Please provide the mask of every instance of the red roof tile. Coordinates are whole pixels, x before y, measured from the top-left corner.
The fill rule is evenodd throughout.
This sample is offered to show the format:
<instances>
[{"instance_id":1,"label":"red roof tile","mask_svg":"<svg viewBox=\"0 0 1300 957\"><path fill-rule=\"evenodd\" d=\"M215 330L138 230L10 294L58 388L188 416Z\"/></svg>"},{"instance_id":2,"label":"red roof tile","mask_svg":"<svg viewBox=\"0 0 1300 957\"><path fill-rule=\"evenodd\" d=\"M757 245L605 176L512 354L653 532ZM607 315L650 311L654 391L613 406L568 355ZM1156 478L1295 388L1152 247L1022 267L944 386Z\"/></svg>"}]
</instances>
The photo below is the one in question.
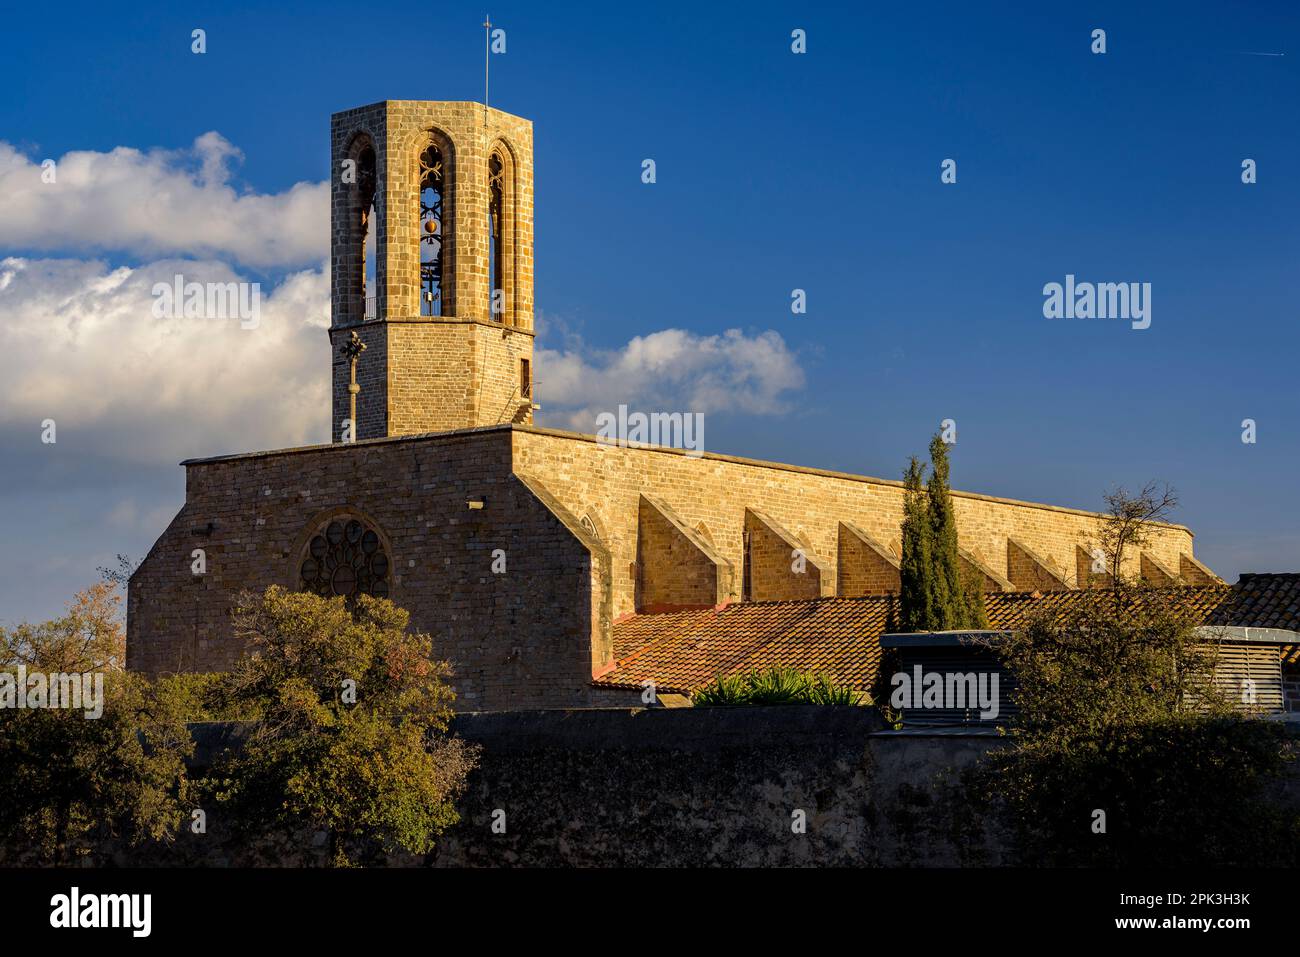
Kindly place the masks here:
<instances>
[{"instance_id":1,"label":"red roof tile","mask_svg":"<svg viewBox=\"0 0 1300 957\"><path fill-rule=\"evenodd\" d=\"M691 694L720 675L779 665L829 675L834 681L865 690L873 684L881 655L879 643L888 615L888 595L732 604L723 608L634 615L615 623L613 639L616 665L596 682L599 686L638 688L643 680L653 681L659 691ZM1300 575L1244 575L1237 587L1220 584L1159 589L1158 594L1190 605L1205 624L1283 628L1300 631ZM1054 591L1043 593L990 593L984 597L990 628L1001 630L1015 627L1032 609L1065 608L1085 593L1078 591ZM1284 653L1300 659L1300 650L1288 648Z\"/></svg>"}]
</instances>

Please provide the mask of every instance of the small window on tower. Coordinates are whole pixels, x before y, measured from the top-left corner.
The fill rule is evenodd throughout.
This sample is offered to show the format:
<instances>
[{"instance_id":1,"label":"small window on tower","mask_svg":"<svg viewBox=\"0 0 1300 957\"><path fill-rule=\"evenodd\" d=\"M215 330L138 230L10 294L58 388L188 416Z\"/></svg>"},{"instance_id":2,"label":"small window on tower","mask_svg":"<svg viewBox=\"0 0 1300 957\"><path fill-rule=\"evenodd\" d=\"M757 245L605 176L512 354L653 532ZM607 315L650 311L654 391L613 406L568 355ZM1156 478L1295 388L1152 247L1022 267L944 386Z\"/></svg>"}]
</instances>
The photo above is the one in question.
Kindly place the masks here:
<instances>
[{"instance_id":1,"label":"small window on tower","mask_svg":"<svg viewBox=\"0 0 1300 957\"><path fill-rule=\"evenodd\" d=\"M520 394L522 398L531 399L531 376L530 361L527 359L520 359Z\"/></svg>"}]
</instances>

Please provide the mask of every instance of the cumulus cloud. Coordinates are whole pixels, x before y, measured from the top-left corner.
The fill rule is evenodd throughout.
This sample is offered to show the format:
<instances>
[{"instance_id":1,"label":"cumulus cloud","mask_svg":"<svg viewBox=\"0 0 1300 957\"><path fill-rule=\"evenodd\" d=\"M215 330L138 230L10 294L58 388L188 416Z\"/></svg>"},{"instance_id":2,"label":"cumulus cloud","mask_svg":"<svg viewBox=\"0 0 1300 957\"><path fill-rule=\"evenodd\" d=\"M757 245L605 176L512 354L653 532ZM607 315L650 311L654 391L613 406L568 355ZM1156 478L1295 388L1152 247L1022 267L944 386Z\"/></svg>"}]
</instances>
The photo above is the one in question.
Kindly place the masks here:
<instances>
[{"instance_id":1,"label":"cumulus cloud","mask_svg":"<svg viewBox=\"0 0 1300 957\"><path fill-rule=\"evenodd\" d=\"M177 150L116 148L108 152L74 151L55 159L54 182L43 182L43 159L26 157L10 144L0 141L0 247L41 252L74 250L83 255L124 250L136 257L158 257L177 254L234 261L255 268L298 268L319 262L328 254L329 220L328 184L302 182L277 195L240 191L231 185L232 168L242 161L242 152L217 132L208 132L197 138L189 149Z\"/></svg>"},{"instance_id":2,"label":"cumulus cloud","mask_svg":"<svg viewBox=\"0 0 1300 957\"><path fill-rule=\"evenodd\" d=\"M175 462L177 458L329 441L328 361L329 282L325 266L288 275L275 288L261 290L260 323L245 329L239 319L155 317L153 284L171 284L179 273L186 282L240 282L246 279L224 262L163 260L134 267L111 268L97 260L0 258L0 374L5 400L0 406L0 427L11 437L26 434L36 450L42 420L55 419L58 452L79 452L141 462Z\"/></svg>"},{"instance_id":3,"label":"cumulus cloud","mask_svg":"<svg viewBox=\"0 0 1300 957\"><path fill-rule=\"evenodd\" d=\"M619 350L589 351L576 339L560 349L539 348L536 357L538 392L548 422L557 419L566 427L592 432L596 415L625 403L631 411L734 412L769 415L787 411L787 393L802 388L805 378L797 357L775 330L749 335L735 328L718 335L703 336L681 329L669 329L634 338Z\"/></svg>"}]
</instances>

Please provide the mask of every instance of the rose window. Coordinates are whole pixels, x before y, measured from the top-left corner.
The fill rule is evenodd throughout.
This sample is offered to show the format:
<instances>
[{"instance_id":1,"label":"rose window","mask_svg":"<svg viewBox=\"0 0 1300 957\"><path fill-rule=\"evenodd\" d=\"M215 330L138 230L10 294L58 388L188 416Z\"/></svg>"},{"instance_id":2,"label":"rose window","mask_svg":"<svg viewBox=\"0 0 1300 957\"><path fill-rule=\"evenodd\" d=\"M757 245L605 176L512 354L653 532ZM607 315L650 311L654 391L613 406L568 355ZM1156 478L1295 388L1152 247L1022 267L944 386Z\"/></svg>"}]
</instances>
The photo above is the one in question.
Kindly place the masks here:
<instances>
[{"instance_id":1,"label":"rose window","mask_svg":"<svg viewBox=\"0 0 1300 957\"><path fill-rule=\"evenodd\" d=\"M301 588L325 597L340 596L351 598L359 594L388 597L390 564L378 534L356 520L335 520L310 540L307 556L301 565Z\"/></svg>"}]
</instances>

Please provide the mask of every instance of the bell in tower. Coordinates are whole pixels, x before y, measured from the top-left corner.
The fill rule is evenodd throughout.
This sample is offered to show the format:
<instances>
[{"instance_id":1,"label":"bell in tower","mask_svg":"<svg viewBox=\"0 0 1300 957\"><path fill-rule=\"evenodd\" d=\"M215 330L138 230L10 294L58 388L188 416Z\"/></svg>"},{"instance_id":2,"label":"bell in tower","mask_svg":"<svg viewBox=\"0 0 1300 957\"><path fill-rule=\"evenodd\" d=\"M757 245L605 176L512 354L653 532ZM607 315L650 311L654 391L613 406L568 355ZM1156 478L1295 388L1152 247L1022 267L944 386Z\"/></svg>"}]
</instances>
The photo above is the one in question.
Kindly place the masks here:
<instances>
[{"instance_id":1,"label":"bell in tower","mask_svg":"<svg viewBox=\"0 0 1300 957\"><path fill-rule=\"evenodd\" d=\"M431 144L421 153L420 160L420 295L421 315L441 316L442 259L441 254L443 242L441 231L444 188L442 155L436 144Z\"/></svg>"},{"instance_id":2,"label":"bell in tower","mask_svg":"<svg viewBox=\"0 0 1300 957\"><path fill-rule=\"evenodd\" d=\"M532 421L533 261L532 125L529 121L471 102L385 101L332 116L332 286L333 440L365 439ZM350 422L349 369L339 350L355 331L366 349L357 362L356 422Z\"/></svg>"}]
</instances>

